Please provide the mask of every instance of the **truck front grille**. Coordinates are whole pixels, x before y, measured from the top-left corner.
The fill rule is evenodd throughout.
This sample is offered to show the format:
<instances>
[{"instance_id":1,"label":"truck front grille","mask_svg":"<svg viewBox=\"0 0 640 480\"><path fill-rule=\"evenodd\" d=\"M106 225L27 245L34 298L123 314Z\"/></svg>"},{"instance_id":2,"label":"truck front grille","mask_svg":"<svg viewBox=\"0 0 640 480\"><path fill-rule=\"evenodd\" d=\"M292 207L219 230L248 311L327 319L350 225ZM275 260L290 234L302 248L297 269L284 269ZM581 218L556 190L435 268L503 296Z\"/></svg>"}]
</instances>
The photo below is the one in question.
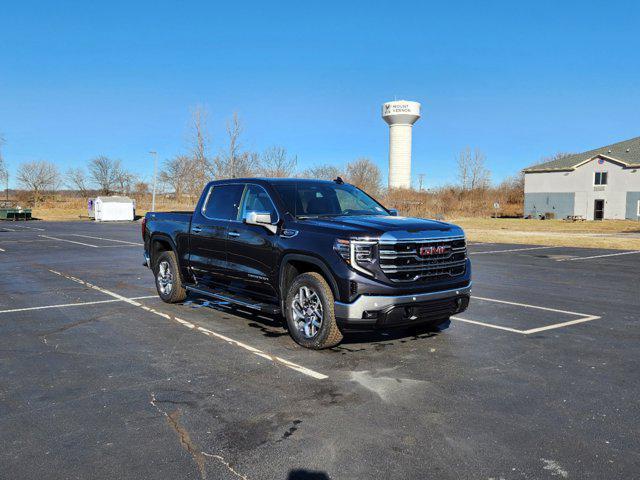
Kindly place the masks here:
<instances>
[{"instance_id":1,"label":"truck front grille","mask_svg":"<svg viewBox=\"0 0 640 480\"><path fill-rule=\"evenodd\" d=\"M451 237L453 238L426 239L407 241L381 241L379 248L379 264L382 270L391 281L398 282L404 282L439 279L452 277L464 274L467 255L466 242L464 237Z\"/></svg>"}]
</instances>

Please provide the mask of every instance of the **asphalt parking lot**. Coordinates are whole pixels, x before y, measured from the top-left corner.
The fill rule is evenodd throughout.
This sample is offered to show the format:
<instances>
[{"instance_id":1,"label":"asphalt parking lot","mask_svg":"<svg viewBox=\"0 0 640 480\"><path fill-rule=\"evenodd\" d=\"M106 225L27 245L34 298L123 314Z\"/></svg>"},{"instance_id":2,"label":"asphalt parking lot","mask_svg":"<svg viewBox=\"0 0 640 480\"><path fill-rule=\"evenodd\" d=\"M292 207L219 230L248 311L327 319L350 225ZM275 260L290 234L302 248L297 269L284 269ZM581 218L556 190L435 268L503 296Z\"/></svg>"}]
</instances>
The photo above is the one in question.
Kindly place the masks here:
<instances>
[{"instance_id":1,"label":"asphalt parking lot","mask_svg":"<svg viewBox=\"0 0 640 480\"><path fill-rule=\"evenodd\" d=\"M276 320L191 298L183 305L166 305L156 297L152 274L143 266L139 224L14 222L0 224L0 478L372 479L377 478L491 479L636 478L640 469L640 252L495 244L471 244L475 286L471 307L439 332L405 330L348 336L338 348L317 352L299 348Z\"/></svg>"}]
</instances>

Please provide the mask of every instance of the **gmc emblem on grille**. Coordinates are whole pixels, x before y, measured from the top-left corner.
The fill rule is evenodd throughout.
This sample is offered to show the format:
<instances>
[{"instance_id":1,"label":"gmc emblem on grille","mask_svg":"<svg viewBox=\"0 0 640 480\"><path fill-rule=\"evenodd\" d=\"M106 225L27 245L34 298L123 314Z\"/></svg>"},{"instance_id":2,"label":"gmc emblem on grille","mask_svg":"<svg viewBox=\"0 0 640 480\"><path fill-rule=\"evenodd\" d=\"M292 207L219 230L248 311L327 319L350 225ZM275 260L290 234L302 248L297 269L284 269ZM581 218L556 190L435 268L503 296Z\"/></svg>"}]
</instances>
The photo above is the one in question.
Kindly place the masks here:
<instances>
[{"instance_id":1,"label":"gmc emblem on grille","mask_svg":"<svg viewBox=\"0 0 640 480\"><path fill-rule=\"evenodd\" d=\"M440 255L445 254L448 250L449 246L443 245L436 246L421 246L419 250L420 256L425 256Z\"/></svg>"}]
</instances>

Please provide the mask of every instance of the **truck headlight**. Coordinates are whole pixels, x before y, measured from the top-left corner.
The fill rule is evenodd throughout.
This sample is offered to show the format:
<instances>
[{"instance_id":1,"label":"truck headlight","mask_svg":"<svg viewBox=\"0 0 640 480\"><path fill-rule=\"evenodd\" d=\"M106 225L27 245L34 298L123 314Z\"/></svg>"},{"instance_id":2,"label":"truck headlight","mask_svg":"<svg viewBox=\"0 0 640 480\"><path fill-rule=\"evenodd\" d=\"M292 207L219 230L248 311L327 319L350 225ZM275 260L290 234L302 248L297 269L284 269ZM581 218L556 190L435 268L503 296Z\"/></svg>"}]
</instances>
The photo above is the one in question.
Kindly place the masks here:
<instances>
[{"instance_id":1,"label":"truck headlight","mask_svg":"<svg viewBox=\"0 0 640 480\"><path fill-rule=\"evenodd\" d=\"M377 242L368 240L355 240L337 239L334 245L334 250L350 265L355 269L369 275L375 274L367 268L376 262L376 248Z\"/></svg>"}]
</instances>

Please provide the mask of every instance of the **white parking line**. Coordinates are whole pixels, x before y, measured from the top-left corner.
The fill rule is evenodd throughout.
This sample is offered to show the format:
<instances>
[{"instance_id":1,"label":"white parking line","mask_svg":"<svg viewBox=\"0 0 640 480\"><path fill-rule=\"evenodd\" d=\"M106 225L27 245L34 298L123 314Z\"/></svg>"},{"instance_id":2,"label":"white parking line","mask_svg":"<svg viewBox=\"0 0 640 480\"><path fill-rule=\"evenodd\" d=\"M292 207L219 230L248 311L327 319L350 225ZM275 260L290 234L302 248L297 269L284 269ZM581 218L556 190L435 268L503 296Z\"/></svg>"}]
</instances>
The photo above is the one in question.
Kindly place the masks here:
<instances>
[{"instance_id":1,"label":"white parking line","mask_svg":"<svg viewBox=\"0 0 640 480\"><path fill-rule=\"evenodd\" d=\"M5 252L5 250L1 248L0 247L0 252Z\"/></svg>"},{"instance_id":2,"label":"white parking line","mask_svg":"<svg viewBox=\"0 0 640 480\"><path fill-rule=\"evenodd\" d=\"M558 313L562 313L570 315L583 316L590 316L587 314L581 313L563 310L533 305L515 302L495 299L488 298L484 297L473 296L470 298L486 301L506 304L528 308L550 311Z\"/></svg>"},{"instance_id":3,"label":"white parking line","mask_svg":"<svg viewBox=\"0 0 640 480\"><path fill-rule=\"evenodd\" d=\"M55 240L72 243L86 246L96 248L100 248L99 246L80 242L75 241L66 239L61 239L61 238L43 235L37 235L40 237Z\"/></svg>"},{"instance_id":4,"label":"white parking line","mask_svg":"<svg viewBox=\"0 0 640 480\"><path fill-rule=\"evenodd\" d=\"M555 246L542 246L540 247L532 247L513 249L497 250L489 251L473 252L469 252L469 255L490 254L515 252L522 251L538 250L542 249L559 248Z\"/></svg>"},{"instance_id":5,"label":"white parking line","mask_svg":"<svg viewBox=\"0 0 640 480\"><path fill-rule=\"evenodd\" d=\"M167 319L173 320L182 325L192 329L196 329L200 332L208 336L220 339L230 344L244 349L254 354L271 361L285 366L291 369L303 374L319 380L328 378L328 376L294 363L280 357L269 354L253 347L213 331L151 308L144 305L139 302L127 298L114 292L102 288L73 276L69 275L50 269L49 271L55 274L113 297L149 312Z\"/></svg>"},{"instance_id":6,"label":"white parking line","mask_svg":"<svg viewBox=\"0 0 640 480\"><path fill-rule=\"evenodd\" d=\"M13 228L22 228L31 230L44 231L46 230L42 228L32 227L24 225L12 225Z\"/></svg>"},{"instance_id":7,"label":"white parking line","mask_svg":"<svg viewBox=\"0 0 640 480\"><path fill-rule=\"evenodd\" d=\"M30 307L19 308L4 310L0 310L0 314L10 313L39 310L49 309L56 308L63 308L108 303L120 302L123 300L117 299L111 299L107 300L73 303L61 304L48 305L44 306ZM130 300L135 300L152 298L156 298L158 295L150 295L146 296L136 297L131 297Z\"/></svg>"},{"instance_id":8,"label":"white parking line","mask_svg":"<svg viewBox=\"0 0 640 480\"><path fill-rule=\"evenodd\" d=\"M601 318L600 316L592 315L570 311L521 303L483 297L471 296L474 299L511 305L516 306L560 313L582 317L577 319L558 323L535 328L524 330L517 329L459 317L451 317L451 319L458 321L511 332L526 335L573 325L599 319Z\"/></svg>"},{"instance_id":9,"label":"white parking line","mask_svg":"<svg viewBox=\"0 0 640 480\"><path fill-rule=\"evenodd\" d=\"M555 260L558 261L571 261L584 260L601 258L617 256L624 255L636 254L640 253L640 251L629 251L625 252L615 253L609 254L605 254L592 256L582 257L577 257L561 259Z\"/></svg>"},{"instance_id":10,"label":"white parking line","mask_svg":"<svg viewBox=\"0 0 640 480\"><path fill-rule=\"evenodd\" d=\"M77 234L70 234L68 235L79 237L94 239L102 240L120 243L134 245L139 246L143 246L144 244L143 243L139 243L108 238L92 236Z\"/></svg>"},{"instance_id":11,"label":"white parking line","mask_svg":"<svg viewBox=\"0 0 640 480\"><path fill-rule=\"evenodd\" d=\"M487 323L459 317L453 315L450 319L463 322L482 326L496 329L508 331L516 333L524 333L523 331L516 329L508 327L501 326Z\"/></svg>"}]
</instances>

